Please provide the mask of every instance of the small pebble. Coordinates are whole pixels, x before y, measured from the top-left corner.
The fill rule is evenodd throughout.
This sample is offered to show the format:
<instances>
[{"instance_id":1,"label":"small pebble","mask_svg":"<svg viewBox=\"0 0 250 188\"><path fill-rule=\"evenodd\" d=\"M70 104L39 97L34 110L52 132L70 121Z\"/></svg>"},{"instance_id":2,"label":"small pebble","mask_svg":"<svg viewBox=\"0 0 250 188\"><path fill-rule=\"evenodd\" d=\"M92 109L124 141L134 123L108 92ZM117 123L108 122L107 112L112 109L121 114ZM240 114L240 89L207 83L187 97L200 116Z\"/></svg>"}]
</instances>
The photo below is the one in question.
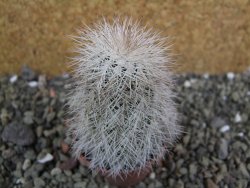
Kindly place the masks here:
<instances>
[{"instance_id":1,"label":"small pebble","mask_svg":"<svg viewBox=\"0 0 250 188\"><path fill-rule=\"evenodd\" d=\"M15 83L17 81L18 77L17 75L13 75L10 79L10 81L9 79L10 83Z\"/></svg>"},{"instance_id":2,"label":"small pebble","mask_svg":"<svg viewBox=\"0 0 250 188\"><path fill-rule=\"evenodd\" d=\"M37 177L37 178L34 179L34 184L35 188L41 188L45 186L45 183L43 179Z\"/></svg>"},{"instance_id":3,"label":"small pebble","mask_svg":"<svg viewBox=\"0 0 250 188\"><path fill-rule=\"evenodd\" d=\"M240 164L239 169L241 173L243 176L244 177L249 179L250 177L250 175L247 169L245 164L241 163Z\"/></svg>"},{"instance_id":4,"label":"small pebble","mask_svg":"<svg viewBox=\"0 0 250 188\"><path fill-rule=\"evenodd\" d=\"M74 184L74 188L86 188L87 182L85 181L81 181L83 182L77 182Z\"/></svg>"},{"instance_id":5,"label":"small pebble","mask_svg":"<svg viewBox=\"0 0 250 188\"><path fill-rule=\"evenodd\" d=\"M69 170L64 170L64 174L67 176L72 176L72 172Z\"/></svg>"},{"instance_id":6,"label":"small pebble","mask_svg":"<svg viewBox=\"0 0 250 188\"><path fill-rule=\"evenodd\" d=\"M5 126L1 136L2 136L3 141L8 142L12 142L18 145L23 146L27 146L33 144L35 140L35 136L31 128L25 125L23 125L15 123L8 124L10 125Z\"/></svg>"},{"instance_id":7,"label":"small pebble","mask_svg":"<svg viewBox=\"0 0 250 188\"><path fill-rule=\"evenodd\" d=\"M27 170L31 165L31 163L30 159L25 159L24 164L23 162L22 168L23 170Z\"/></svg>"},{"instance_id":8,"label":"small pebble","mask_svg":"<svg viewBox=\"0 0 250 188\"><path fill-rule=\"evenodd\" d=\"M238 136L243 137L244 135L244 133L243 132L239 132L238 135Z\"/></svg>"},{"instance_id":9,"label":"small pebble","mask_svg":"<svg viewBox=\"0 0 250 188\"><path fill-rule=\"evenodd\" d=\"M228 154L228 142L227 140L222 138L222 139L219 140L217 150L218 155L219 159L222 159L223 160L227 158Z\"/></svg>"},{"instance_id":10,"label":"small pebble","mask_svg":"<svg viewBox=\"0 0 250 188\"><path fill-rule=\"evenodd\" d=\"M35 79L36 75L36 73L29 67L25 65L26 66L23 66L21 70L21 74L23 79L28 81L33 80Z\"/></svg>"},{"instance_id":11,"label":"small pebble","mask_svg":"<svg viewBox=\"0 0 250 188\"><path fill-rule=\"evenodd\" d=\"M36 133L37 137L41 137L43 132L43 127L41 126L37 126L36 129Z\"/></svg>"},{"instance_id":12,"label":"small pebble","mask_svg":"<svg viewBox=\"0 0 250 188\"><path fill-rule=\"evenodd\" d=\"M235 78L235 74L231 72L228 72L227 75L228 80L233 80Z\"/></svg>"},{"instance_id":13,"label":"small pebble","mask_svg":"<svg viewBox=\"0 0 250 188\"><path fill-rule=\"evenodd\" d=\"M59 169L66 170L70 170L76 167L78 163L78 161L76 159L72 158L68 159L69 160L62 162L64 163L61 163L59 167L61 168ZM81 174L87 174L85 172ZM81 172L81 167L80 170ZM85 171L85 168L84 169Z\"/></svg>"},{"instance_id":14,"label":"small pebble","mask_svg":"<svg viewBox=\"0 0 250 188\"><path fill-rule=\"evenodd\" d=\"M2 155L3 159L8 159L15 155L16 151L15 153L15 150L14 150L10 148L5 150L2 152Z\"/></svg>"},{"instance_id":15,"label":"small pebble","mask_svg":"<svg viewBox=\"0 0 250 188\"><path fill-rule=\"evenodd\" d=\"M42 163L46 163L53 160L54 157L52 157L54 156L49 153L47 153L43 158L39 159L38 158L38 162L44 164Z\"/></svg>"},{"instance_id":16,"label":"small pebble","mask_svg":"<svg viewBox=\"0 0 250 188\"><path fill-rule=\"evenodd\" d=\"M226 122L223 118L219 117L214 117L211 122L212 123L210 123L213 128L218 128L223 127L226 123Z\"/></svg>"},{"instance_id":17,"label":"small pebble","mask_svg":"<svg viewBox=\"0 0 250 188\"><path fill-rule=\"evenodd\" d=\"M184 87L188 88L191 87L191 82L188 80L187 79L184 83Z\"/></svg>"},{"instance_id":18,"label":"small pebble","mask_svg":"<svg viewBox=\"0 0 250 188\"><path fill-rule=\"evenodd\" d=\"M235 123L238 123L242 121L242 118L240 114L238 113L236 114L234 119Z\"/></svg>"},{"instance_id":19,"label":"small pebble","mask_svg":"<svg viewBox=\"0 0 250 188\"><path fill-rule=\"evenodd\" d=\"M220 132L224 133L225 132L229 131L230 130L230 126L228 125L223 125L225 126L221 127Z\"/></svg>"},{"instance_id":20,"label":"small pebble","mask_svg":"<svg viewBox=\"0 0 250 188\"><path fill-rule=\"evenodd\" d=\"M57 168L53 168L50 173L53 177L54 176L62 173L62 170L61 169L56 167Z\"/></svg>"},{"instance_id":21,"label":"small pebble","mask_svg":"<svg viewBox=\"0 0 250 188\"><path fill-rule=\"evenodd\" d=\"M209 75L210 74L206 73L204 75L203 73L203 77L206 79L209 79Z\"/></svg>"},{"instance_id":22,"label":"small pebble","mask_svg":"<svg viewBox=\"0 0 250 188\"><path fill-rule=\"evenodd\" d=\"M206 188L220 188L212 181L214 180L208 179L206 181Z\"/></svg>"},{"instance_id":23,"label":"small pebble","mask_svg":"<svg viewBox=\"0 0 250 188\"><path fill-rule=\"evenodd\" d=\"M19 178L16 180L16 184L24 184L25 183L25 179L23 178Z\"/></svg>"},{"instance_id":24,"label":"small pebble","mask_svg":"<svg viewBox=\"0 0 250 188\"><path fill-rule=\"evenodd\" d=\"M68 153L68 152L70 148L68 144L63 141L61 143L61 148L63 152L64 153Z\"/></svg>"},{"instance_id":25,"label":"small pebble","mask_svg":"<svg viewBox=\"0 0 250 188\"><path fill-rule=\"evenodd\" d=\"M181 174L184 175L188 173L188 170L185 168L181 168L180 171Z\"/></svg>"},{"instance_id":26,"label":"small pebble","mask_svg":"<svg viewBox=\"0 0 250 188\"><path fill-rule=\"evenodd\" d=\"M41 89L45 87L47 83L46 78L46 76L44 75L39 75L38 80L38 87Z\"/></svg>"},{"instance_id":27,"label":"small pebble","mask_svg":"<svg viewBox=\"0 0 250 188\"><path fill-rule=\"evenodd\" d=\"M30 81L28 84L29 86L33 88L38 86L38 82L36 81Z\"/></svg>"},{"instance_id":28,"label":"small pebble","mask_svg":"<svg viewBox=\"0 0 250 188\"><path fill-rule=\"evenodd\" d=\"M30 149L31 150L29 150L24 153L24 157L27 159L34 160L36 158L36 154L35 151Z\"/></svg>"},{"instance_id":29,"label":"small pebble","mask_svg":"<svg viewBox=\"0 0 250 188\"><path fill-rule=\"evenodd\" d=\"M152 172L149 177L152 179L155 179L156 176L154 172Z\"/></svg>"}]
</instances>

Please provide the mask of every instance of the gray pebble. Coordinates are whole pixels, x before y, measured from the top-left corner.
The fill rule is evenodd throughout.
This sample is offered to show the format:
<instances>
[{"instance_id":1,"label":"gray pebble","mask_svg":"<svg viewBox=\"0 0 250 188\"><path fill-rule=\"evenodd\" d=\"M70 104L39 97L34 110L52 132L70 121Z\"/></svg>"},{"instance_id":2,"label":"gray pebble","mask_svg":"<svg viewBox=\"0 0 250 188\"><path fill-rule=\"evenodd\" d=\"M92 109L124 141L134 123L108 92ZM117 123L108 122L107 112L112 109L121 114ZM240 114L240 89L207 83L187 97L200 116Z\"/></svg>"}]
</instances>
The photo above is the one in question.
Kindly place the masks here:
<instances>
[{"instance_id":1,"label":"gray pebble","mask_svg":"<svg viewBox=\"0 0 250 188\"><path fill-rule=\"evenodd\" d=\"M35 178L34 179L34 184L35 188L41 188L45 186L45 183L43 179L37 177Z\"/></svg>"},{"instance_id":2,"label":"gray pebble","mask_svg":"<svg viewBox=\"0 0 250 188\"><path fill-rule=\"evenodd\" d=\"M146 186L144 182L140 182L139 184L134 187L136 188L146 188Z\"/></svg>"},{"instance_id":3,"label":"gray pebble","mask_svg":"<svg viewBox=\"0 0 250 188\"><path fill-rule=\"evenodd\" d=\"M197 166L193 163L189 165L189 172L190 176L194 176L197 172Z\"/></svg>"},{"instance_id":4,"label":"gray pebble","mask_svg":"<svg viewBox=\"0 0 250 188\"><path fill-rule=\"evenodd\" d=\"M77 182L82 180L82 177L80 173L76 173L72 175L72 179Z\"/></svg>"},{"instance_id":5,"label":"gray pebble","mask_svg":"<svg viewBox=\"0 0 250 188\"><path fill-rule=\"evenodd\" d=\"M206 188L220 188L212 181L214 180L208 179L206 181Z\"/></svg>"},{"instance_id":6,"label":"gray pebble","mask_svg":"<svg viewBox=\"0 0 250 188\"><path fill-rule=\"evenodd\" d=\"M0 117L2 125L7 125L8 122L10 118L10 114L8 113L7 109L3 108L2 107Z\"/></svg>"},{"instance_id":7,"label":"gray pebble","mask_svg":"<svg viewBox=\"0 0 250 188\"><path fill-rule=\"evenodd\" d=\"M239 169L241 173L244 178L248 178L249 180L250 176L250 175L245 165L246 164L240 163Z\"/></svg>"},{"instance_id":8,"label":"gray pebble","mask_svg":"<svg viewBox=\"0 0 250 188\"><path fill-rule=\"evenodd\" d=\"M53 168L50 173L53 177L54 176L62 173L61 169L57 167L55 168Z\"/></svg>"},{"instance_id":9,"label":"gray pebble","mask_svg":"<svg viewBox=\"0 0 250 188\"><path fill-rule=\"evenodd\" d=\"M234 102L238 102L240 97L239 93L237 92L233 92L232 94L232 98Z\"/></svg>"},{"instance_id":10,"label":"gray pebble","mask_svg":"<svg viewBox=\"0 0 250 188\"><path fill-rule=\"evenodd\" d=\"M23 162L22 168L23 170L27 170L31 165L31 163L30 159L25 159L24 164Z\"/></svg>"},{"instance_id":11,"label":"gray pebble","mask_svg":"<svg viewBox=\"0 0 250 188\"><path fill-rule=\"evenodd\" d=\"M175 188L184 188L184 183L180 180L179 179L175 186Z\"/></svg>"},{"instance_id":12,"label":"gray pebble","mask_svg":"<svg viewBox=\"0 0 250 188\"><path fill-rule=\"evenodd\" d=\"M169 178L168 181L169 187L174 187L174 186L176 182L173 178Z\"/></svg>"},{"instance_id":13,"label":"gray pebble","mask_svg":"<svg viewBox=\"0 0 250 188\"><path fill-rule=\"evenodd\" d=\"M69 170L64 170L64 174L67 176L72 176L72 172Z\"/></svg>"},{"instance_id":14,"label":"gray pebble","mask_svg":"<svg viewBox=\"0 0 250 188\"><path fill-rule=\"evenodd\" d=\"M228 142L227 140L222 138L222 140L221 138L218 142L217 152L219 159L222 159L223 160L227 158L228 154Z\"/></svg>"},{"instance_id":15,"label":"gray pebble","mask_svg":"<svg viewBox=\"0 0 250 188\"><path fill-rule=\"evenodd\" d=\"M8 148L10 149L5 150L2 152L2 156L4 159L8 159L15 155L16 151L15 153L15 150Z\"/></svg>"},{"instance_id":16,"label":"gray pebble","mask_svg":"<svg viewBox=\"0 0 250 188\"><path fill-rule=\"evenodd\" d=\"M90 172L88 168L87 170L87 168L82 166L83 165L80 165L79 170L81 174L85 177L87 177L88 176Z\"/></svg>"},{"instance_id":17,"label":"gray pebble","mask_svg":"<svg viewBox=\"0 0 250 188\"><path fill-rule=\"evenodd\" d=\"M27 179L23 185L24 188L34 188L32 181L29 180L28 182Z\"/></svg>"},{"instance_id":18,"label":"gray pebble","mask_svg":"<svg viewBox=\"0 0 250 188\"><path fill-rule=\"evenodd\" d=\"M234 142L232 145L233 149L237 150L242 149L245 153L247 151L248 147L245 143L238 141Z\"/></svg>"},{"instance_id":19,"label":"gray pebble","mask_svg":"<svg viewBox=\"0 0 250 188\"><path fill-rule=\"evenodd\" d=\"M22 177L22 173L21 170L15 170L13 173L14 176L19 178Z\"/></svg>"},{"instance_id":20,"label":"gray pebble","mask_svg":"<svg viewBox=\"0 0 250 188\"><path fill-rule=\"evenodd\" d=\"M29 125L33 124L34 120L33 122L33 112L29 111L25 112L24 115L23 122L27 125Z\"/></svg>"},{"instance_id":21,"label":"gray pebble","mask_svg":"<svg viewBox=\"0 0 250 188\"><path fill-rule=\"evenodd\" d=\"M74 188L86 188L87 182L83 181L81 182L77 182L74 184ZM90 187L89 185L88 187Z\"/></svg>"},{"instance_id":22,"label":"gray pebble","mask_svg":"<svg viewBox=\"0 0 250 188\"><path fill-rule=\"evenodd\" d=\"M43 172L42 177L48 179L52 178L51 177L51 175L47 172Z\"/></svg>"},{"instance_id":23,"label":"gray pebble","mask_svg":"<svg viewBox=\"0 0 250 188\"><path fill-rule=\"evenodd\" d=\"M56 114L55 112L51 112L47 115L46 120L47 118L47 122L50 122L55 118Z\"/></svg>"},{"instance_id":24,"label":"gray pebble","mask_svg":"<svg viewBox=\"0 0 250 188\"><path fill-rule=\"evenodd\" d=\"M36 159L36 152L35 154L34 150L27 150L29 151L25 152L24 157L27 159L33 160Z\"/></svg>"},{"instance_id":25,"label":"gray pebble","mask_svg":"<svg viewBox=\"0 0 250 188\"><path fill-rule=\"evenodd\" d=\"M94 180L92 180L88 183L88 187L98 187L98 186Z\"/></svg>"},{"instance_id":26,"label":"gray pebble","mask_svg":"<svg viewBox=\"0 0 250 188\"><path fill-rule=\"evenodd\" d=\"M157 179L155 182L155 188L164 188L163 184L159 181Z\"/></svg>"},{"instance_id":27,"label":"gray pebble","mask_svg":"<svg viewBox=\"0 0 250 188\"><path fill-rule=\"evenodd\" d=\"M33 144L35 140L35 136L31 128L28 127L28 126L15 123L12 123L6 126L5 127L2 133L2 137L3 141L8 142L12 142L18 145L23 146L27 146Z\"/></svg>"},{"instance_id":28,"label":"gray pebble","mask_svg":"<svg viewBox=\"0 0 250 188\"><path fill-rule=\"evenodd\" d=\"M219 128L222 127L227 124L225 120L220 117L214 117L211 122L211 124L210 122L211 127L215 128Z\"/></svg>"},{"instance_id":29,"label":"gray pebble","mask_svg":"<svg viewBox=\"0 0 250 188\"><path fill-rule=\"evenodd\" d=\"M38 85L40 89L44 89L44 88L47 84L46 76L44 75L39 75L38 80Z\"/></svg>"},{"instance_id":30,"label":"gray pebble","mask_svg":"<svg viewBox=\"0 0 250 188\"><path fill-rule=\"evenodd\" d=\"M29 67L25 65L25 66L22 67L21 72L22 78L28 81L34 80L36 76L35 72L30 68Z\"/></svg>"},{"instance_id":31,"label":"gray pebble","mask_svg":"<svg viewBox=\"0 0 250 188\"><path fill-rule=\"evenodd\" d=\"M48 137L56 133L56 129L51 129L49 130L44 130L43 133L45 137Z\"/></svg>"},{"instance_id":32,"label":"gray pebble","mask_svg":"<svg viewBox=\"0 0 250 188\"><path fill-rule=\"evenodd\" d=\"M188 170L185 168L181 168L180 171L181 174L184 175L188 173Z\"/></svg>"},{"instance_id":33,"label":"gray pebble","mask_svg":"<svg viewBox=\"0 0 250 188\"><path fill-rule=\"evenodd\" d=\"M36 131L36 133L37 137L41 137L43 132L43 127L41 126L37 126Z\"/></svg>"}]
</instances>

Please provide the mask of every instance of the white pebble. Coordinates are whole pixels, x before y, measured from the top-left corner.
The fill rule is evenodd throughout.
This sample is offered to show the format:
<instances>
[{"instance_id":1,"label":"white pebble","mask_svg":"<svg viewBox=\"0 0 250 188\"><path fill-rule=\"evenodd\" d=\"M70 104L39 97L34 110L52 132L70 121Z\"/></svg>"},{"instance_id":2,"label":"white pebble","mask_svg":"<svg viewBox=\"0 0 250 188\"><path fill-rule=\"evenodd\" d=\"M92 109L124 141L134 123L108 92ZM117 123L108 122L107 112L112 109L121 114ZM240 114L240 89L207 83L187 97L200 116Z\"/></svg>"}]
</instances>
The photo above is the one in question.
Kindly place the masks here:
<instances>
[{"instance_id":1,"label":"white pebble","mask_svg":"<svg viewBox=\"0 0 250 188\"><path fill-rule=\"evenodd\" d=\"M18 77L17 75L13 75L10 79L10 81L9 79L10 83L15 83L17 81Z\"/></svg>"},{"instance_id":2,"label":"white pebble","mask_svg":"<svg viewBox=\"0 0 250 188\"><path fill-rule=\"evenodd\" d=\"M16 184L24 184L25 183L25 179L24 178L20 178L16 180Z\"/></svg>"},{"instance_id":3,"label":"white pebble","mask_svg":"<svg viewBox=\"0 0 250 188\"><path fill-rule=\"evenodd\" d=\"M68 73L64 73L63 72L62 77L67 79L68 78L70 77Z\"/></svg>"},{"instance_id":4,"label":"white pebble","mask_svg":"<svg viewBox=\"0 0 250 188\"><path fill-rule=\"evenodd\" d=\"M36 81L31 81L27 84L31 87L37 87L38 86L38 82Z\"/></svg>"},{"instance_id":5,"label":"white pebble","mask_svg":"<svg viewBox=\"0 0 250 188\"><path fill-rule=\"evenodd\" d=\"M184 87L188 88L191 87L191 82L187 80L184 82Z\"/></svg>"},{"instance_id":6,"label":"white pebble","mask_svg":"<svg viewBox=\"0 0 250 188\"><path fill-rule=\"evenodd\" d=\"M235 121L237 123L241 122L242 120L242 118L240 114L238 112L235 116L234 122Z\"/></svg>"},{"instance_id":7,"label":"white pebble","mask_svg":"<svg viewBox=\"0 0 250 188\"><path fill-rule=\"evenodd\" d=\"M43 158L38 160L39 163L45 163L50 161L53 160L53 155L52 155L49 153L47 153Z\"/></svg>"},{"instance_id":8,"label":"white pebble","mask_svg":"<svg viewBox=\"0 0 250 188\"><path fill-rule=\"evenodd\" d=\"M228 125L223 125L225 126L221 127L220 132L224 133L225 132L229 131L230 130L230 126Z\"/></svg>"},{"instance_id":9,"label":"white pebble","mask_svg":"<svg viewBox=\"0 0 250 188\"><path fill-rule=\"evenodd\" d=\"M227 73L227 77L229 80L233 80L235 76L235 74L231 72L229 72Z\"/></svg>"},{"instance_id":10,"label":"white pebble","mask_svg":"<svg viewBox=\"0 0 250 188\"><path fill-rule=\"evenodd\" d=\"M247 95L250 96L250 91L249 92L248 90Z\"/></svg>"},{"instance_id":11,"label":"white pebble","mask_svg":"<svg viewBox=\"0 0 250 188\"><path fill-rule=\"evenodd\" d=\"M156 175L153 171L150 175L150 179L155 179Z\"/></svg>"},{"instance_id":12,"label":"white pebble","mask_svg":"<svg viewBox=\"0 0 250 188\"><path fill-rule=\"evenodd\" d=\"M239 132L238 135L238 136L243 137L244 135L244 133L243 132Z\"/></svg>"},{"instance_id":13,"label":"white pebble","mask_svg":"<svg viewBox=\"0 0 250 188\"><path fill-rule=\"evenodd\" d=\"M204 121L202 124L203 129L204 128L208 127L207 126L207 125Z\"/></svg>"},{"instance_id":14,"label":"white pebble","mask_svg":"<svg viewBox=\"0 0 250 188\"><path fill-rule=\"evenodd\" d=\"M209 74L207 73L206 73L202 76L206 79L210 78L209 77Z\"/></svg>"}]
</instances>

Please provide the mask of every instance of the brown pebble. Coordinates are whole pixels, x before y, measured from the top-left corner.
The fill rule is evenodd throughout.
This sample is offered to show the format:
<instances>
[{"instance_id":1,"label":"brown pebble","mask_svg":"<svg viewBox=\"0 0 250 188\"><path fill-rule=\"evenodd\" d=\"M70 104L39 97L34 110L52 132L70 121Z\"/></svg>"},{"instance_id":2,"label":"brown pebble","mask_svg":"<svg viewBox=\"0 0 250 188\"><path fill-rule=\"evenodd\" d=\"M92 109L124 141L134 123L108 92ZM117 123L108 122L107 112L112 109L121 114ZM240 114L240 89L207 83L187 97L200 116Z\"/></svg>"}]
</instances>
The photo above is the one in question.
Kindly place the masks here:
<instances>
[{"instance_id":1,"label":"brown pebble","mask_svg":"<svg viewBox=\"0 0 250 188\"><path fill-rule=\"evenodd\" d=\"M50 93L50 97L53 98L57 97L56 96L56 90L55 92L54 88L50 88L49 93Z\"/></svg>"},{"instance_id":2,"label":"brown pebble","mask_svg":"<svg viewBox=\"0 0 250 188\"><path fill-rule=\"evenodd\" d=\"M63 141L61 143L61 148L63 153L68 153L68 152L70 148L68 144Z\"/></svg>"},{"instance_id":3,"label":"brown pebble","mask_svg":"<svg viewBox=\"0 0 250 188\"><path fill-rule=\"evenodd\" d=\"M67 161L65 161L59 165L59 168L63 170L70 170L76 167L78 163L78 161L76 159L72 158L68 159Z\"/></svg>"},{"instance_id":4,"label":"brown pebble","mask_svg":"<svg viewBox=\"0 0 250 188\"><path fill-rule=\"evenodd\" d=\"M206 188L218 188L218 186L212 181L214 180L208 179L206 181Z\"/></svg>"}]
</instances>

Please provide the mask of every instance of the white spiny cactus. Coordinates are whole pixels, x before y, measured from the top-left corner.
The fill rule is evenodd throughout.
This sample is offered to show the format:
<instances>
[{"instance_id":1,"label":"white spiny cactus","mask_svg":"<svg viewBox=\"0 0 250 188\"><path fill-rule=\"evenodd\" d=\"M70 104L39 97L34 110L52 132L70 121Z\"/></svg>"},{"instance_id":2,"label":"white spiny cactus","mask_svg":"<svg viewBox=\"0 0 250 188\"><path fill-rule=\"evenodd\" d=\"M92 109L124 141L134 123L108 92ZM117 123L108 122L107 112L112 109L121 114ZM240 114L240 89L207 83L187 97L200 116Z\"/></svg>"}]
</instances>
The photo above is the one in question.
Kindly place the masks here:
<instances>
[{"instance_id":1,"label":"white spiny cactus","mask_svg":"<svg viewBox=\"0 0 250 188\"><path fill-rule=\"evenodd\" d=\"M73 117L70 123L68 134L73 137L72 149L75 157L79 157L82 153L91 160L90 169L106 169L112 175L126 174L131 171L145 167L149 161L157 161L167 150L174 142L180 132L180 128L177 122L177 113L173 98L175 96L172 91L172 76L168 69L171 62L168 53L169 47L165 46L166 40L145 27L140 27L138 23L127 19L121 20L115 19L110 23L104 20L93 26L80 31L79 36L74 37L77 44L76 50L78 54L74 59L74 66L75 70L74 75L75 87L70 95L68 104Z\"/></svg>"}]
</instances>

